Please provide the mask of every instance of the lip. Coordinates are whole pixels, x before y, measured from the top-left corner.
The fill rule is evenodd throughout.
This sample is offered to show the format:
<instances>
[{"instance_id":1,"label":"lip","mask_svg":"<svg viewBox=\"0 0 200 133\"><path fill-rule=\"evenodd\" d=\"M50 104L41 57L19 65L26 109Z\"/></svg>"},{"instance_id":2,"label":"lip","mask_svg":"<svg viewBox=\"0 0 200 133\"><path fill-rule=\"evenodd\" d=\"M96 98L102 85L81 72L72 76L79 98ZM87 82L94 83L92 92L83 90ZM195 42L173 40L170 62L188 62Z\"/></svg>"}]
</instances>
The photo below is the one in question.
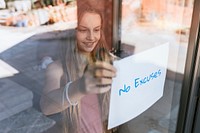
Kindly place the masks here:
<instances>
[{"instance_id":1,"label":"lip","mask_svg":"<svg viewBox=\"0 0 200 133\"><path fill-rule=\"evenodd\" d=\"M83 42L83 44L84 44L88 47L92 47L93 46L95 42Z\"/></svg>"}]
</instances>

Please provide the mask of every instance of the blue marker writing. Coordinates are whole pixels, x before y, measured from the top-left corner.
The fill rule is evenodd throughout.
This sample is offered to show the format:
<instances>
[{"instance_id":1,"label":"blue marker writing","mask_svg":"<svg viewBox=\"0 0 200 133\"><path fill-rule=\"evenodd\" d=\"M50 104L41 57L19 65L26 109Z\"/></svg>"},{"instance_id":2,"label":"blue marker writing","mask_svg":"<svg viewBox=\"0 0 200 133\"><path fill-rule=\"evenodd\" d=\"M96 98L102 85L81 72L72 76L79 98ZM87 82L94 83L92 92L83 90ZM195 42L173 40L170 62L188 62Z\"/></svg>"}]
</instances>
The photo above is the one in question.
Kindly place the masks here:
<instances>
[{"instance_id":1,"label":"blue marker writing","mask_svg":"<svg viewBox=\"0 0 200 133\"><path fill-rule=\"evenodd\" d=\"M159 69L158 71L154 72L153 72L147 76L146 76L142 78L135 78L134 81L134 86L135 88L139 87L139 86L147 83L154 79L158 78L161 74L161 70Z\"/></svg>"},{"instance_id":2,"label":"blue marker writing","mask_svg":"<svg viewBox=\"0 0 200 133\"><path fill-rule=\"evenodd\" d=\"M126 84L124 84L124 88L119 90L119 96L121 96L121 93L124 92L126 93L129 92L130 88L130 86L127 86L126 88Z\"/></svg>"}]
</instances>

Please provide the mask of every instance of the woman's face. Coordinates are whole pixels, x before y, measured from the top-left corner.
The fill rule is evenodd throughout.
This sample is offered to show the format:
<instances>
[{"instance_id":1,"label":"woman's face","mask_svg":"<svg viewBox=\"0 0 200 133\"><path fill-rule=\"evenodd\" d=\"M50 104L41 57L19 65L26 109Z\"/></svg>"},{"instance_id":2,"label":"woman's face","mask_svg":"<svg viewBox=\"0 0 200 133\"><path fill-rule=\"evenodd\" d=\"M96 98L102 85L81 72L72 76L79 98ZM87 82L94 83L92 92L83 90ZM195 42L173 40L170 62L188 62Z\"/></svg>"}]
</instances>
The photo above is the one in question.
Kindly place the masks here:
<instances>
[{"instance_id":1,"label":"woman's face","mask_svg":"<svg viewBox=\"0 0 200 133\"><path fill-rule=\"evenodd\" d=\"M95 13L85 12L87 13L84 13L78 25L77 32L77 42L78 48L81 52L88 53L92 51L94 51L93 50L97 44L101 36L101 18L99 14Z\"/></svg>"}]
</instances>

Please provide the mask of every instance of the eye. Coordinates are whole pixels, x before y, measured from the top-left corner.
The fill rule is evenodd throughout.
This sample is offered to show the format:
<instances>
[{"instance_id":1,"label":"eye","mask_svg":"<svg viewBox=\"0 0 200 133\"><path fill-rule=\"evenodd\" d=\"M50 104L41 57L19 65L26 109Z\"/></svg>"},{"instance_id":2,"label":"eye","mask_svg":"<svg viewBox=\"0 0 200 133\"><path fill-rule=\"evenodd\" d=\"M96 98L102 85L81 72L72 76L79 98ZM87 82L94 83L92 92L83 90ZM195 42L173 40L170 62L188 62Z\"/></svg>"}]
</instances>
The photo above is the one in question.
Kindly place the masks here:
<instances>
[{"instance_id":1,"label":"eye","mask_svg":"<svg viewBox=\"0 0 200 133\"><path fill-rule=\"evenodd\" d=\"M88 31L85 29L79 29L78 31L83 33Z\"/></svg>"},{"instance_id":2,"label":"eye","mask_svg":"<svg viewBox=\"0 0 200 133\"><path fill-rule=\"evenodd\" d=\"M94 32L99 32L100 30L100 28L96 28L98 29L94 29Z\"/></svg>"},{"instance_id":3,"label":"eye","mask_svg":"<svg viewBox=\"0 0 200 133\"><path fill-rule=\"evenodd\" d=\"M84 33L88 31L86 28L78 28L78 30L79 32Z\"/></svg>"}]
</instances>

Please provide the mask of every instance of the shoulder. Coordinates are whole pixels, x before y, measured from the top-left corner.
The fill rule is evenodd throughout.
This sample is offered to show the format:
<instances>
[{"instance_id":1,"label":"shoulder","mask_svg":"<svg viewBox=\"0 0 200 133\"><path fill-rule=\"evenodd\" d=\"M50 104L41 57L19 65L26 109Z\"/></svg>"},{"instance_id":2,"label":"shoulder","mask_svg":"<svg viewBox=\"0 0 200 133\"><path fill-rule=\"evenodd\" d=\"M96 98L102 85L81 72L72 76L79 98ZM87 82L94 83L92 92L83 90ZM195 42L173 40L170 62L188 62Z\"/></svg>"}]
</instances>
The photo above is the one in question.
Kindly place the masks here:
<instances>
[{"instance_id":1,"label":"shoulder","mask_svg":"<svg viewBox=\"0 0 200 133\"><path fill-rule=\"evenodd\" d=\"M46 79L45 77L45 86L43 90L44 93L46 93L56 89L60 88L60 80L63 74L62 65L60 61L54 61L53 63L49 64L46 70L45 75Z\"/></svg>"},{"instance_id":2,"label":"shoulder","mask_svg":"<svg viewBox=\"0 0 200 133\"><path fill-rule=\"evenodd\" d=\"M57 74L57 76L61 76L63 73L62 64L60 60L56 60L58 61L54 61L53 63L49 64L46 70L46 75L50 76L54 76L54 78Z\"/></svg>"},{"instance_id":3,"label":"shoulder","mask_svg":"<svg viewBox=\"0 0 200 133\"><path fill-rule=\"evenodd\" d=\"M54 68L61 69L62 68L62 64L60 60L57 60L52 63L48 65L47 69L56 69Z\"/></svg>"}]
</instances>

